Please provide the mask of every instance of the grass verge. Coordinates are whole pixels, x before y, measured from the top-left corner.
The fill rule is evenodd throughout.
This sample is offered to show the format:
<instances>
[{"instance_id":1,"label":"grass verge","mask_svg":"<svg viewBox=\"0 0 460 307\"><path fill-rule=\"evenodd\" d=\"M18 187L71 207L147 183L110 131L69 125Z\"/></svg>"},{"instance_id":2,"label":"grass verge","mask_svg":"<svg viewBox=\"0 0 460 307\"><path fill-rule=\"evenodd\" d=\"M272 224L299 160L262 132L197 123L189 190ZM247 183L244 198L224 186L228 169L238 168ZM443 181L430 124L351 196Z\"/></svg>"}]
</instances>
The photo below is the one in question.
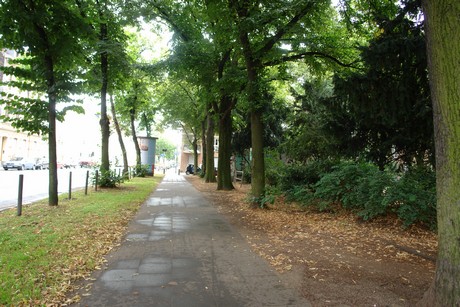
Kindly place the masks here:
<instances>
[{"instance_id":1,"label":"grass verge","mask_svg":"<svg viewBox=\"0 0 460 307\"><path fill-rule=\"evenodd\" d=\"M119 244L129 222L140 206L160 181L162 177L135 178L114 189L104 189L84 195L84 191L72 193L72 200L66 199L67 195L62 195L59 206L53 207L48 206L46 201L38 202L31 206L24 207L22 216L17 218L15 209L0 212L0 305L26 306L35 305L59 305L66 304L66 292L73 290L73 282L82 277L88 276L92 271L99 268L103 262L103 256Z\"/></svg>"}]
</instances>

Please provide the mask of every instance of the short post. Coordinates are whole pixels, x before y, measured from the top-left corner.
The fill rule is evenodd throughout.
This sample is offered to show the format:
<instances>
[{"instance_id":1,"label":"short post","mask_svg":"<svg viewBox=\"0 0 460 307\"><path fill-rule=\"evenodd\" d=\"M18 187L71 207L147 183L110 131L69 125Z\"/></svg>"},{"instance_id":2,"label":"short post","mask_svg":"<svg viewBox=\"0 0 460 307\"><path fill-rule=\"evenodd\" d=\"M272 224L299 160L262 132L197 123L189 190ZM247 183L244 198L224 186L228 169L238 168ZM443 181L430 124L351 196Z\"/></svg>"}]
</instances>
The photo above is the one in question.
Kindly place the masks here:
<instances>
[{"instance_id":1,"label":"short post","mask_svg":"<svg viewBox=\"0 0 460 307\"><path fill-rule=\"evenodd\" d=\"M88 169L86 173L85 188L85 195L89 194L88 193L88 187L89 175L89 171Z\"/></svg>"},{"instance_id":2,"label":"short post","mask_svg":"<svg viewBox=\"0 0 460 307\"><path fill-rule=\"evenodd\" d=\"M72 171L70 171L69 174L69 186L68 199L71 200L72 198L71 191L72 193Z\"/></svg>"},{"instance_id":3,"label":"short post","mask_svg":"<svg viewBox=\"0 0 460 307\"><path fill-rule=\"evenodd\" d=\"M18 196L17 212L17 216L21 216L22 214L23 189L23 182L24 176L25 175L21 174L19 176Z\"/></svg>"},{"instance_id":4,"label":"short post","mask_svg":"<svg viewBox=\"0 0 460 307\"><path fill-rule=\"evenodd\" d=\"M99 172L100 171L96 170L95 177L95 191L97 191L98 181L99 176Z\"/></svg>"}]
</instances>

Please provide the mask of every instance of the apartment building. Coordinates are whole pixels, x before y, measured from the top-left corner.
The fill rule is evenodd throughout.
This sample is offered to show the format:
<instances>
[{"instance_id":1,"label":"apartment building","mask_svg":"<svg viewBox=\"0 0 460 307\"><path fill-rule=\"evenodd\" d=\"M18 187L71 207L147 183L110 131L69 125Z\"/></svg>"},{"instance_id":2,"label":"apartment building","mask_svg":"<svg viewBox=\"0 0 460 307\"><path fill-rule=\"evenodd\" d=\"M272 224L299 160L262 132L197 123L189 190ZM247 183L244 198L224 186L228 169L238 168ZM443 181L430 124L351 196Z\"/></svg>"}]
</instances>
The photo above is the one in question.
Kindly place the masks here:
<instances>
[{"instance_id":1,"label":"apartment building","mask_svg":"<svg viewBox=\"0 0 460 307\"><path fill-rule=\"evenodd\" d=\"M182 137L180 156L180 171L185 172L188 164L194 164L194 155L193 148L189 140L193 137L187 135L184 131ZM218 164L218 148L219 140L218 136L215 136L214 143L214 162L216 168ZM202 143L200 138L198 141L198 165L201 169L203 161L202 160Z\"/></svg>"}]
</instances>

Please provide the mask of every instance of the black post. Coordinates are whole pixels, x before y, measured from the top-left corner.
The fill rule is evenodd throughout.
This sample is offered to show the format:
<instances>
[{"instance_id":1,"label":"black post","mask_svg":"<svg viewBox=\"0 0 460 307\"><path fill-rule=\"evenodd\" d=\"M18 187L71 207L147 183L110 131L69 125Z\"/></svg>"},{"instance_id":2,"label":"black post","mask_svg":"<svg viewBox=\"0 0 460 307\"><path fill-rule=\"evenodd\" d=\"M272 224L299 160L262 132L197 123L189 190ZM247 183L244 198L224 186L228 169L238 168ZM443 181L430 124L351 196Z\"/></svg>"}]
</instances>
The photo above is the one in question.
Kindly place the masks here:
<instances>
[{"instance_id":1,"label":"black post","mask_svg":"<svg viewBox=\"0 0 460 307\"><path fill-rule=\"evenodd\" d=\"M85 188L85 195L87 195L88 191L88 187L89 175L89 171L88 169L86 173Z\"/></svg>"},{"instance_id":2,"label":"black post","mask_svg":"<svg viewBox=\"0 0 460 307\"><path fill-rule=\"evenodd\" d=\"M21 174L19 176L18 196L17 212L17 216L21 216L22 214L22 210L23 186L23 182L24 176L25 175Z\"/></svg>"},{"instance_id":3,"label":"black post","mask_svg":"<svg viewBox=\"0 0 460 307\"><path fill-rule=\"evenodd\" d=\"M69 194L68 199L71 200L72 198L71 192L72 190L72 171L70 171L69 176L69 189L68 196Z\"/></svg>"},{"instance_id":4,"label":"black post","mask_svg":"<svg viewBox=\"0 0 460 307\"><path fill-rule=\"evenodd\" d=\"M98 170L96 170L95 177L95 191L97 191L98 182L99 174Z\"/></svg>"}]
</instances>

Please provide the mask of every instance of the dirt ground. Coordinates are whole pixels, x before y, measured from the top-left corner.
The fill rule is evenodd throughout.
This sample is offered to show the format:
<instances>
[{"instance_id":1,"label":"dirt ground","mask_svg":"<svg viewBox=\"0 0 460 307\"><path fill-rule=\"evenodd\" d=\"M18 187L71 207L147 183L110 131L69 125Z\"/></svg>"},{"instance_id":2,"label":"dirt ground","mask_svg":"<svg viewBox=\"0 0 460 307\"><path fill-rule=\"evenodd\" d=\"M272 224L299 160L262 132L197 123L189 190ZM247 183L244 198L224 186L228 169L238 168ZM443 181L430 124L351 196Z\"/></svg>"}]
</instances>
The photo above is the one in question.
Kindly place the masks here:
<instances>
[{"instance_id":1,"label":"dirt ground","mask_svg":"<svg viewBox=\"0 0 460 307\"><path fill-rule=\"evenodd\" d=\"M209 199L246 238L254 250L264 258L279 272L281 277L299 289L306 298L315 306L413 306L421 299L433 280L437 245L436 235L429 231L415 227L404 229L396 219L389 218L376 220L371 222L363 222L349 214L306 212L293 205L287 205L281 199L267 210L251 208L246 201L250 186L237 184L234 191L217 191L215 184L205 183L198 176L186 176L188 180Z\"/></svg>"}]
</instances>

